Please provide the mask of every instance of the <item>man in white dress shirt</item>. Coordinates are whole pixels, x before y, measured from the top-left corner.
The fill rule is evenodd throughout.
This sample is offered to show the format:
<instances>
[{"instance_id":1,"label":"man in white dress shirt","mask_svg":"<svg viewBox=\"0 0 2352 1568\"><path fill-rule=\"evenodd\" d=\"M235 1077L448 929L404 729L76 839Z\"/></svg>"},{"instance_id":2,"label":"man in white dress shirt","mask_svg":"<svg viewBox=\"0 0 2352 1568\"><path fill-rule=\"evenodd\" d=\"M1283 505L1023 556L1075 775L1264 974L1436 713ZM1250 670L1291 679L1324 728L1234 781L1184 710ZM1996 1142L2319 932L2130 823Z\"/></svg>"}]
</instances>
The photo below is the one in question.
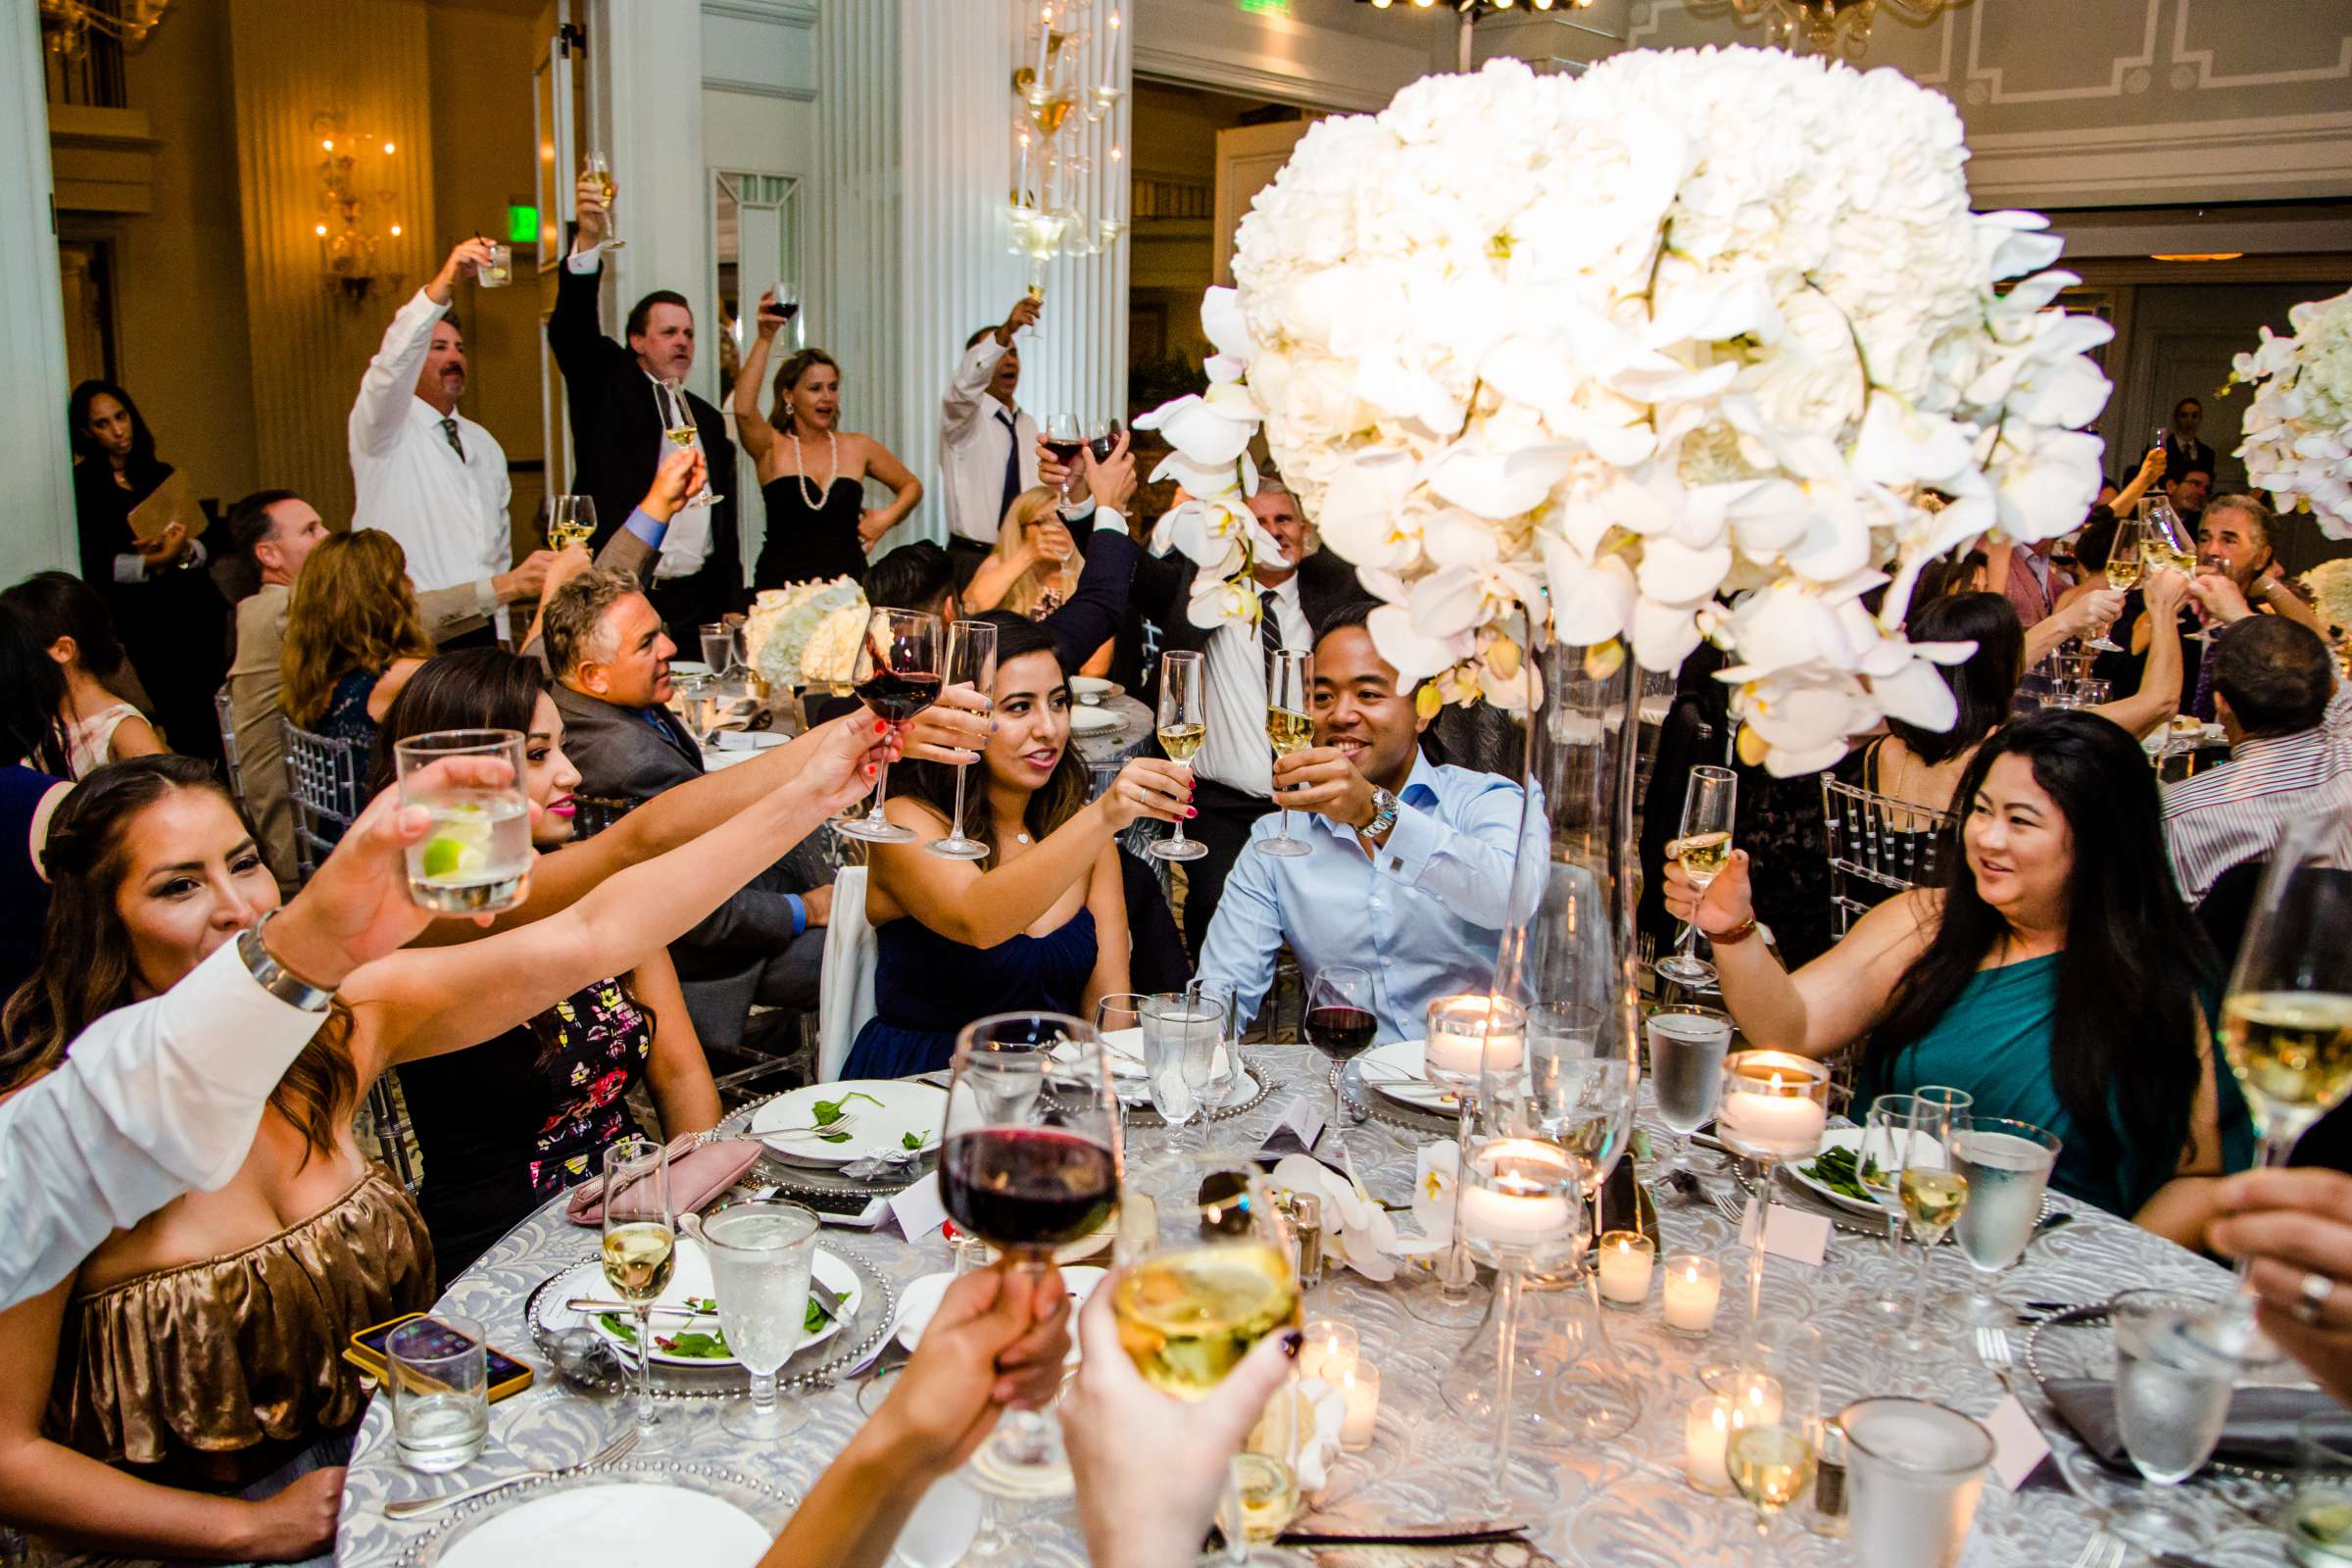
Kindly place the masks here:
<instances>
[{"instance_id":1,"label":"man in white dress shirt","mask_svg":"<svg viewBox=\"0 0 2352 1568\"><path fill-rule=\"evenodd\" d=\"M397 313L365 375L349 420L349 446L358 493L352 526L384 530L402 545L412 582L420 594L499 576L513 565L508 511L512 491L505 452L488 430L457 411L468 377L463 333L447 317L456 283L490 261L488 242L469 238L455 247L439 271ZM491 641L486 631L453 640L452 647ZM510 634L504 609L495 617L498 638Z\"/></svg>"},{"instance_id":2,"label":"man in white dress shirt","mask_svg":"<svg viewBox=\"0 0 2352 1568\"><path fill-rule=\"evenodd\" d=\"M1024 295L1002 324L973 333L942 404L939 452L947 505L950 555L956 564L959 592L993 549L1001 523L1014 497L1038 483L1037 422L1014 404L1021 367L1014 334L1039 319L1040 302Z\"/></svg>"}]
</instances>

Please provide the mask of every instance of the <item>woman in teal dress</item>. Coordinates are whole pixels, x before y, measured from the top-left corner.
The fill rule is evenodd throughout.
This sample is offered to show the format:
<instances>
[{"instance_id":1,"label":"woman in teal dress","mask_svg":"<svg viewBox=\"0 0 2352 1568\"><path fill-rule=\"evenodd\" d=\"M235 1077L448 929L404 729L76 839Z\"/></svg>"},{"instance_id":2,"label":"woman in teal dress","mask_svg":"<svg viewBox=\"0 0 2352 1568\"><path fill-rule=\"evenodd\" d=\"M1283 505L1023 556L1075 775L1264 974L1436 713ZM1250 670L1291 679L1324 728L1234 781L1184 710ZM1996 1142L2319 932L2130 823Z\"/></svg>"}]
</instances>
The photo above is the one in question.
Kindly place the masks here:
<instances>
[{"instance_id":1,"label":"woman in teal dress","mask_svg":"<svg viewBox=\"0 0 2352 1568\"><path fill-rule=\"evenodd\" d=\"M1976 1115L2013 1117L2040 1126L2064 1141L2052 1186L2180 1240L2193 1234L2195 1181L2249 1165L2254 1142L2246 1103L2211 1048L2220 964L2171 876L2154 782L2143 756L2124 730L2096 714L2053 710L2001 728L1984 742L1953 794L1963 856L1946 856L1948 886L1907 893L1868 912L1836 948L1791 975L1755 940L1743 855L1709 886L1694 915L1712 941L1725 1004L1750 1043L1826 1056L1859 1043L1858 1107L1877 1095L1938 1083L1969 1092ZM1693 917L1690 883L1670 862L1665 899L1672 913Z\"/></svg>"}]
</instances>

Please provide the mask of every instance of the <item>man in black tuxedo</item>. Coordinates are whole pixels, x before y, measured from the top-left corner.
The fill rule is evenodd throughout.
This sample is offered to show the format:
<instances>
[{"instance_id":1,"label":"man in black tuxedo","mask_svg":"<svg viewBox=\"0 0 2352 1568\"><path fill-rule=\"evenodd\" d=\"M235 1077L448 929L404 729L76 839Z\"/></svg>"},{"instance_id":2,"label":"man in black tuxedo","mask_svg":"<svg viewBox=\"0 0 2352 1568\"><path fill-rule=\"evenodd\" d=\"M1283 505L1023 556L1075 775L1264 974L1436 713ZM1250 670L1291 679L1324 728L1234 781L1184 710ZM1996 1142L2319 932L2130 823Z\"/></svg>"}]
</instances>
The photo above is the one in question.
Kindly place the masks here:
<instances>
[{"instance_id":1,"label":"man in black tuxedo","mask_svg":"<svg viewBox=\"0 0 2352 1568\"><path fill-rule=\"evenodd\" d=\"M2164 448L2167 457L2166 475L2170 479L2182 475L2192 468L2201 468L2209 477L2217 471L2214 448L2199 439L2203 410L2200 400L2192 396L2183 398L2177 404L2165 435Z\"/></svg>"},{"instance_id":2,"label":"man in black tuxedo","mask_svg":"<svg viewBox=\"0 0 2352 1568\"><path fill-rule=\"evenodd\" d=\"M1186 900L1183 922L1187 943L1198 955L1228 875L1255 821L1276 806L1271 797L1272 753L1264 733L1268 664L1273 649L1311 650L1313 627L1336 609L1365 597L1352 566L1326 552L1309 550L1308 527L1292 493L1268 477L1249 503L1261 524L1286 548L1286 561L1259 560L1252 571L1261 609L1260 619L1203 630L1187 613L1199 566L1179 554L1145 559L1137 565L1130 604L1161 629L1161 650L1204 650L1207 735L1195 762L1197 817L1187 831L1209 847L1208 855L1186 863Z\"/></svg>"},{"instance_id":3,"label":"man in black tuxedo","mask_svg":"<svg viewBox=\"0 0 2352 1568\"><path fill-rule=\"evenodd\" d=\"M627 317L625 347L603 333L598 316L607 212L600 184L584 176L577 187L578 218L547 328L548 341L564 380L575 444L575 490L594 499L598 527L593 549L600 551L647 490L667 450L656 382L686 377L693 367L696 326L684 296L661 289L640 300ZM697 395L687 395L713 490L723 495L716 507L684 510L673 518L646 595L673 639L690 646L699 626L744 608L734 448L719 412Z\"/></svg>"}]
</instances>

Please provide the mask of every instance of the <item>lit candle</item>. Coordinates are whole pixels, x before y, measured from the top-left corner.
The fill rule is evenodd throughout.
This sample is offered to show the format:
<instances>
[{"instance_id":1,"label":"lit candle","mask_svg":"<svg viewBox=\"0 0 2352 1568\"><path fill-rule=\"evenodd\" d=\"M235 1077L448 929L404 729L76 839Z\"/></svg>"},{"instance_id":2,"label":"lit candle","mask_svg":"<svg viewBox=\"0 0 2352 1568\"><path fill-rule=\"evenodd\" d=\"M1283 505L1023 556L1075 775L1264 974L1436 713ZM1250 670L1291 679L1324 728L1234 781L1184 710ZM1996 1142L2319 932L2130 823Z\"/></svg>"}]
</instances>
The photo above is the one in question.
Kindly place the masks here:
<instances>
[{"instance_id":1,"label":"lit candle","mask_svg":"<svg viewBox=\"0 0 2352 1568\"><path fill-rule=\"evenodd\" d=\"M1471 1171L1457 1191L1457 1221L1467 1238L1500 1246L1533 1246L1555 1241L1567 1234L1574 1220L1567 1193L1572 1185L1572 1168L1565 1154L1554 1146L1527 1139L1497 1139L1486 1144L1472 1155Z\"/></svg>"},{"instance_id":2,"label":"lit candle","mask_svg":"<svg viewBox=\"0 0 2352 1568\"><path fill-rule=\"evenodd\" d=\"M1515 1004L1485 996L1465 995L1441 998L1430 1004L1427 1014L1426 1070L1430 1075L1476 1081L1484 1061L1499 1072L1518 1068L1525 1054L1525 1013Z\"/></svg>"},{"instance_id":3,"label":"lit candle","mask_svg":"<svg viewBox=\"0 0 2352 1568\"><path fill-rule=\"evenodd\" d=\"M1645 1299L1655 1252L1655 1245L1645 1236L1637 1232L1611 1231L1603 1234L1598 1243L1599 1290L1603 1300L1612 1305L1622 1307L1638 1306Z\"/></svg>"},{"instance_id":4,"label":"lit candle","mask_svg":"<svg viewBox=\"0 0 2352 1568\"><path fill-rule=\"evenodd\" d=\"M1784 1390L1780 1380L1762 1372L1743 1371L1735 1373L1726 1385L1726 1402L1731 1408L1734 1427L1762 1427L1778 1424L1784 1412Z\"/></svg>"},{"instance_id":5,"label":"lit candle","mask_svg":"<svg viewBox=\"0 0 2352 1568\"><path fill-rule=\"evenodd\" d=\"M1345 1414L1341 1432L1341 1445L1346 1451L1360 1451L1369 1447L1373 1440L1378 1411L1380 1379L1377 1367L1360 1359L1341 1375L1337 1385L1345 1400Z\"/></svg>"},{"instance_id":6,"label":"lit candle","mask_svg":"<svg viewBox=\"0 0 2352 1568\"><path fill-rule=\"evenodd\" d=\"M1359 1362L1360 1343L1357 1331L1348 1325L1327 1320L1316 1320L1306 1324L1303 1331L1304 1341L1297 1360L1298 1374L1302 1379L1317 1378L1337 1388L1344 1374L1353 1371Z\"/></svg>"},{"instance_id":7,"label":"lit candle","mask_svg":"<svg viewBox=\"0 0 2352 1568\"><path fill-rule=\"evenodd\" d=\"M1785 1052L1755 1051L1733 1054L1726 1061L1727 1086L1719 1111L1719 1130L1728 1144L1752 1157L1779 1159L1806 1158L1819 1151L1827 1122L1826 1093L1830 1074L1827 1065Z\"/></svg>"},{"instance_id":8,"label":"lit candle","mask_svg":"<svg viewBox=\"0 0 2352 1568\"><path fill-rule=\"evenodd\" d=\"M1694 1336L1710 1334L1719 1305L1721 1290L1721 1269L1712 1258L1694 1254L1683 1254L1665 1259L1663 1288L1664 1315L1669 1330Z\"/></svg>"},{"instance_id":9,"label":"lit candle","mask_svg":"<svg viewBox=\"0 0 2352 1568\"><path fill-rule=\"evenodd\" d=\"M1720 1494L1732 1491L1726 1460L1730 1435L1735 1425L1731 1403L1723 1397L1701 1396L1690 1405L1686 1422L1686 1476L1691 1486L1705 1492Z\"/></svg>"}]
</instances>

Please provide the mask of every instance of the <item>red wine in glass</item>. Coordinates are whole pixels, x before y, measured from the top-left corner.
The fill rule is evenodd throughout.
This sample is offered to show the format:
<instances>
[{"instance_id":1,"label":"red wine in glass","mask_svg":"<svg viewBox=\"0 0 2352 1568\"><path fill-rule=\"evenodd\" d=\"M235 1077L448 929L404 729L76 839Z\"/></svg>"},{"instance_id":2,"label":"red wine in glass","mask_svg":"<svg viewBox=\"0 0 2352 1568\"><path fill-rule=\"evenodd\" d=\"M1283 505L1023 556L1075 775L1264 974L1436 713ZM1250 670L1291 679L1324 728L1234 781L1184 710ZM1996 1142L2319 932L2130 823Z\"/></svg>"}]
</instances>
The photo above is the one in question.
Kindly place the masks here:
<instances>
[{"instance_id":1,"label":"red wine in glass","mask_svg":"<svg viewBox=\"0 0 2352 1568\"><path fill-rule=\"evenodd\" d=\"M941 676L934 672L878 669L853 688L858 697L877 714L896 723L904 723L934 704L941 688Z\"/></svg>"},{"instance_id":2,"label":"red wine in glass","mask_svg":"<svg viewBox=\"0 0 2352 1568\"><path fill-rule=\"evenodd\" d=\"M1084 440L1059 440L1048 438L1044 444L1059 463L1066 466L1075 467L1081 455L1088 448Z\"/></svg>"},{"instance_id":3,"label":"red wine in glass","mask_svg":"<svg viewBox=\"0 0 2352 1568\"><path fill-rule=\"evenodd\" d=\"M771 306L771 312L788 324L800 314L801 307L797 301L782 301Z\"/></svg>"},{"instance_id":4,"label":"red wine in glass","mask_svg":"<svg viewBox=\"0 0 2352 1568\"><path fill-rule=\"evenodd\" d=\"M1100 464L1109 461L1120 433L1119 421L1112 420L1101 432L1093 436L1085 444L1094 462Z\"/></svg>"},{"instance_id":5,"label":"red wine in glass","mask_svg":"<svg viewBox=\"0 0 2352 1568\"><path fill-rule=\"evenodd\" d=\"M1004 1250L1044 1251L1097 1232L1107 1221L1116 1200L1116 1175L1109 1149L1086 1137L1056 1129L1033 1127L992 1127L949 1136L943 1147L939 1166L943 1203L956 1225Z\"/></svg>"},{"instance_id":6,"label":"red wine in glass","mask_svg":"<svg viewBox=\"0 0 2352 1568\"><path fill-rule=\"evenodd\" d=\"M1326 1005L1309 1008L1304 1017L1304 1028L1310 1042L1319 1052L1337 1062L1344 1062L1371 1046L1377 1029L1377 1019L1370 1010L1347 1005Z\"/></svg>"}]
</instances>

